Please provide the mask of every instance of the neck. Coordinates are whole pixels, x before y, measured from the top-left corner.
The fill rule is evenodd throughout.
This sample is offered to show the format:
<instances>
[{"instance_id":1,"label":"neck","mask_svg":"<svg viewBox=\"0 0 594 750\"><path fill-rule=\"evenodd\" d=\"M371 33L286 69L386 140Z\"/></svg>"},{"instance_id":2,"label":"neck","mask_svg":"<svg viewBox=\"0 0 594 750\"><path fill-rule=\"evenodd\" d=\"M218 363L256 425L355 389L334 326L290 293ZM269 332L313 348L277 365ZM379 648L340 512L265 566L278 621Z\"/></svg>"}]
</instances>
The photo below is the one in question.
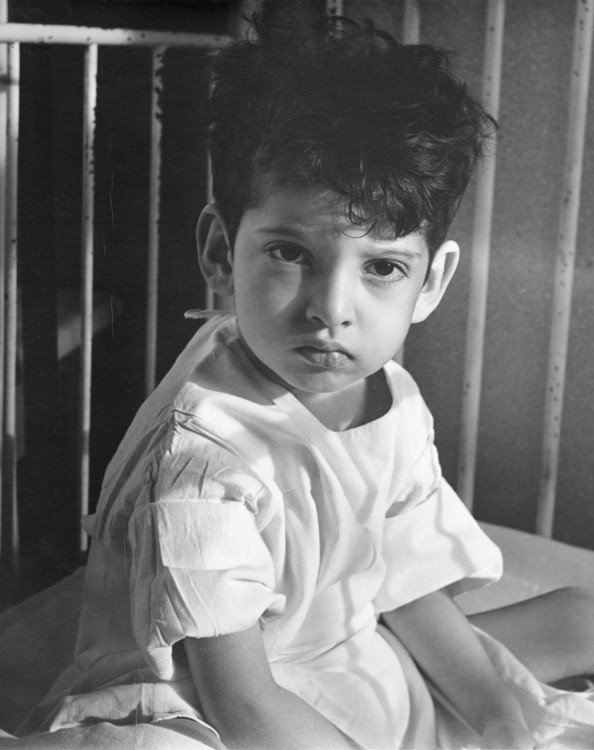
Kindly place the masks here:
<instances>
[{"instance_id":1,"label":"neck","mask_svg":"<svg viewBox=\"0 0 594 750\"><path fill-rule=\"evenodd\" d=\"M384 415L390 409L392 402L391 394L382 369L363 380L355 383L339 392L323 393L309 393L294 391L293 395L328 429L335 431L342 431L358 427L373 421Z\"/></svg>"}]
</instances>

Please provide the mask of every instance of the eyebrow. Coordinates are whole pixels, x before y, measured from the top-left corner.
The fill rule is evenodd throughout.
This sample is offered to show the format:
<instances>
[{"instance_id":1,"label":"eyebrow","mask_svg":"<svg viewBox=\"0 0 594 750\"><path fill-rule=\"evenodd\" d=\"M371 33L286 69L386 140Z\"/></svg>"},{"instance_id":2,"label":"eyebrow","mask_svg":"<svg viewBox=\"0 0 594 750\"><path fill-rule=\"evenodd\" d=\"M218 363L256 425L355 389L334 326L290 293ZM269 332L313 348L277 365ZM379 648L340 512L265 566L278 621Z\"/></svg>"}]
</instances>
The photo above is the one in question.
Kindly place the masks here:
<instances>
[{"instance_id":1,"label":"eyebrow","mask_svg":"<svg viewBox=\"0 0 594 750\"><path fill-rule=\"evenodd\" d=\"M406 247L395 247L381 249L381 245L383 243L397 241L396 240L375 240L380 246L372 251L370 251L370 254L376 254L380 253L386 255L395 254L413 259L420 258L423 256L423 252L409 249Z\"/></svg>"},{"instance_id":2,"label":"eyebrow","mask_svg":"<svg viewBox=\"0 0 594 750\"><path fill-rule=\"evenodd\" d=\"M395 254L412 259L417 259L423 256L422 251L417 251L411 250L406 247L387 247L383 250L380 246L396 242L402 238L378 238L371 235L367 235L379 247L369 250L369 255L376 255L380 253L387 256L391 254ZM307 237L308 233L294 227L285 225L277 225L277 226L257 228L256 232L267 235L285 235L298 240L303 240Z\"/></svg>"},{"instance_id":3,"label":"eyebrow","mask_svg":"<svg viewBox=\"0 0 594 750\"><path fill-rule=\"evenodd\" d=\"M272 235L277 234L281 234L288 235L294 237L299 238L303 237L305 233L303 233L299 230L289 226L278 225L280 226L266 227L258 228L256 231L262 234L268 234Z\"/></svg>"}]
</instances>

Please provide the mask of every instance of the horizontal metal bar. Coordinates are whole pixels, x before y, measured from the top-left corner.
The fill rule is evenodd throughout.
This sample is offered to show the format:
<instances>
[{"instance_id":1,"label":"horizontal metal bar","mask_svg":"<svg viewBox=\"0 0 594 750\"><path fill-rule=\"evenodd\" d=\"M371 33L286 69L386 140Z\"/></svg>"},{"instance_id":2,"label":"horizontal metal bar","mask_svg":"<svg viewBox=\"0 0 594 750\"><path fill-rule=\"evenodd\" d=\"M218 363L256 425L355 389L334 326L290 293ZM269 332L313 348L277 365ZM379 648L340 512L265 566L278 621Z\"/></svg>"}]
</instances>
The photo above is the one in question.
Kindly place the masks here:
<instances>
[{"instance_id":1,"label":"horizontal metal bar","mask_svg":"<svg viewBox=\"0 0 594 750\"><path fill-rule=\"evenodd\" d=\"M201 34L124 29L109 29L79 26L7 23L0 26L0 43L12 42L31 43L89 45L90 44L118 46L137 46L154 47L158 46L175 47L188 47L214 49L225 47L232 41L229 35Z\"/></svg>"}]
</instances>

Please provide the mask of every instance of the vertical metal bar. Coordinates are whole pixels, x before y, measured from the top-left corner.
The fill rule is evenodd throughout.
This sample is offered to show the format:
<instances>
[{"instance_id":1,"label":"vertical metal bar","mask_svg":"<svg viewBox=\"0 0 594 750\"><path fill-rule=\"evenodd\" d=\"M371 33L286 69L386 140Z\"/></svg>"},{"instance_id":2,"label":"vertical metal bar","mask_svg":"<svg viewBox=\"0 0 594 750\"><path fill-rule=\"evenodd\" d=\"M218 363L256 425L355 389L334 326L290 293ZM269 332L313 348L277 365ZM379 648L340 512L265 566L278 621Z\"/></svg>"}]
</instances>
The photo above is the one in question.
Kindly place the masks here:
<instances>
[{"instance_id":1,"label":"vertical metal bar","mask_svg":"<svg viewBox=\"0 0 594 750\"><path fill-rule=\"evenodd\" d=\"M2 540L3 516L4 507L3 488L4 423L5 349L5 296L4 292L6 281L7 227L6 215L7 209L7 146L8 106L7 102L8 94L8 68L7 45L3 43L0 47L0 555L3 547ZM0 0L0 25L8 21L7 0Z\"/></svg>"},{"instance_id":2,"label":"vertical metal bar","mask_svg":"<svg viewBox=\"0 0 594 750\"><path fill-rule=\"evenodd\" d=\"M405 0L403 23L403 27L402 40L404 44L418 44L420 39L420 31L421 17L420 4L419 0Z\"/></svg>"},{"instance_id":3,"label":"vertical metal bar","mask_svg":"<svg viewBox=\"0 0 594 750\"><path fill-rule=\"evenodd\" d=\"M80 418L79 437L80 462L79 469L79 505L81 515L86 515L89 511L90 434L91 418L92 341L93 325L93 271L94 249L94 190L95 176L94 153L95 115L97 91L97 73L98 51L97 45L92 44L85 47L84 76L82 193L82 227L81 330ZM86 551L88 543L86 534L81 531L80 542L80 551Z\"/></svg>"},{"instance_id":4,"label":"vertical metal bar","mask_svg":"<svg viewBox=\"0 0 594 750\"><path fill-rule=\"evenodd\" d=\"M17 211L18 165L19 111L20 45L14 42L8 46L7 68L9 85L7 105L6 219L6 360L5 391L6 395L5 412L5 469L12 511L11 536L11 553L14 567L18 569L18 555L20 546L18 514L17 477L17 404L16 389L18 342L18 297L17 274Z\"/></svg>"},{"instance_id":5,"label":"vertical metal bar","mask_svg":"<svg viewBox=\"0 0 594 750\"><path fill-rule=\"evenodd\" d=\"M326 15L329 17L338 16L343 17L345 12L344 7L344 0L326 0Z\"/></svg>"},{"instance_id":6,"label":"vertical metal bar","mask_svg":"<svg viewBox=\"0 0 594 750\"><path fill-rule=\"evenodd\" d=\"M254 14L258 14L261 10L262 0L240 0L237 9L233 15L232 32L232 36L237 39L254 40L257 35L253 25L251 24L250 20Z\"/></svg>"},{"instance_id":7,"label":"vertical metal bar","mask_svg":"<svg viewBox=\"0 0 594 750\"><path fill-rule=\"evenodd\" d=\"M254 41L257 37L257 33L255 28L250 19L261 12L262 8L262 0L240 0L237 9L234 14L232 28L232 34L234 38ZM223 311L230 311L234 309L233 297L217 297L211 289L207 286L205 302L207 309L219 309ZM208 201L212 200L212 172L210 158L208 157L208 170L207 174L208 184Z\"/></svg>"},{"instance_id":8,"label":"vertical metal bar","mask_svg":"<svg viewBox=\"0 0 594 750\"><path fill-rule=\"evenodd\" d=\"M467 327L462 404L462 419L457 490L466 505L472 509L476 466L486 314L495 175L495 152L491 157L480 163L477 175L472 250L469 307ZM505 0L489 0L485 40L485 56L482 89L483 104L494 117L498 117L500 91L505 13Z\"/></svg>"},{"instance_id":9,"label":"vertical metal bar","mask_svg":"<svg viewBox=\"0 0 594 750\"><path fill-rule=\"evenodd\" d=\"M402 44L418 44L420 40L420 32L421 16L419 0L405 0L402 28ZM403 344L393 359L401 365L404 364L405 356L405 344Z\"/></svg>"},{"instance_id":10,"label":"vertical metal bar","mask_svg":"<svg viewBox=\"0 0 594 750\"><path fill-rule=\"evenodd\" d=\"M578 0L577 5L574 44L569 95L569 111L556 256L552 321L545 400L542 457L542 471L537 511L536 527L537 533L548 537L552 536L558 467L562 413L565 382L578 225L591 59L594 0Z\"/></svg>"},{"instance_id":11,"label":"vertical metal bar","mask_svg":"<svg viewBox=\"0 0 594 750\"><path fill-rule=\"evenodd\" d=\"M161 98L163 87L162 76L165 47L158 47L153 50L152 63L151 139L149 203L149 235L148 258L147 301L145 376L145 392L147 396L154 390L156 378L158 300L160 200L161 180L162 103Z\"/></svg>"},{"instance_id":12,"label":"vertical metal bar","mask_svg":"<svg viewBox=\"0 0 594 750\"><path fill-rule=\"evenodd\" d=\"M206 158L207 191L207 203L211 203L214 199L213 192L213 183L212 162L209 149L207 147ZM205 303L206 309L214 309L217 303L213 289L208 284L206 287Z\"/></svg>"}]
</instances>

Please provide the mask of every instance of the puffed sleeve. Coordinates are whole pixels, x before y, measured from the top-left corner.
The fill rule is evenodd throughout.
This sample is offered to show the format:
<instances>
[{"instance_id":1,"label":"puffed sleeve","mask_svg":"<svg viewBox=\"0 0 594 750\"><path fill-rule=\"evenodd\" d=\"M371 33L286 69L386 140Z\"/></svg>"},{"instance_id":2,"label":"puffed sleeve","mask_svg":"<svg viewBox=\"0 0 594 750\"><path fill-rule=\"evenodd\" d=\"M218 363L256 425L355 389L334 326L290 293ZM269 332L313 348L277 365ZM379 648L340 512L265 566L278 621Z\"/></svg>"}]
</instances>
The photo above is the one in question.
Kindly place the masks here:
<instances>
[{"instance_id":1,"label":"puffed sleeve","mask_svg":"<svg viewBox=\"0 0 594 750\"><path fill-rule=\"evenodd\" d=\"M452 595L496 581L502 574L502 558L498 547L487 537L454 491L442 476L436 449L433 444L432 430L427 437L425 445L404 481L385 518L382 547L387 574L375 600L377 612L389 611L437 590L446 588Z\"/></svg>"},{"instance_id":2,"label":"puffed sleeve","mask_svg":"<svg viewBox=\"0 0 594 750\"><path fill-rule=\"evenodd\" d=\"M171 646L186 637L207 637L244 630L253 625L265 611L281 612L285 598L274 593L275 572L271 553L264 542L258 526L258 512L267 500L267 491L258 479L230 452L204 438L183 436L174 440L160 462L151 486L151 497L130 517L129 538L133 558L131 568L132 616L135 637L149 664L161 679L173 679L175 672Z\"/></svg>"}]
</instances>

